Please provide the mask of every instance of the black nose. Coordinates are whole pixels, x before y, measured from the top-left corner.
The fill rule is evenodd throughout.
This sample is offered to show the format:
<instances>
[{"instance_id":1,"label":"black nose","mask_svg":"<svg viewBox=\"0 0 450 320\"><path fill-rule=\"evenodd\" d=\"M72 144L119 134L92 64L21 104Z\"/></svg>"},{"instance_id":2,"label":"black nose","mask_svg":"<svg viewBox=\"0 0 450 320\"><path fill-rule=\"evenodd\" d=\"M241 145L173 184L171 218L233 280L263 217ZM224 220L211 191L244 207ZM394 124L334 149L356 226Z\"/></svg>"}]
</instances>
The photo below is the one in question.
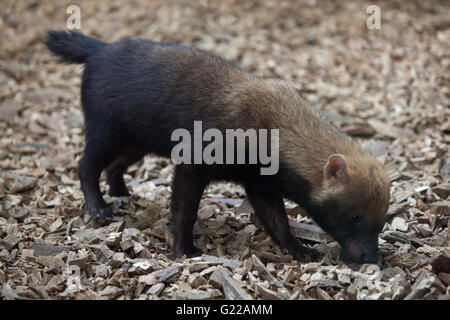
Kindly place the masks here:
<instances>
[{"instance_id":1,"label":"black nose","mask_svg":"<svg viewBox=\"0 0 450 320\"><path fill-rule=\"evenodd\" d=\"M377 263L378 259L376 253L377 252L364 252L362 258L362 263Z\"/></svg>"}]
</instances>

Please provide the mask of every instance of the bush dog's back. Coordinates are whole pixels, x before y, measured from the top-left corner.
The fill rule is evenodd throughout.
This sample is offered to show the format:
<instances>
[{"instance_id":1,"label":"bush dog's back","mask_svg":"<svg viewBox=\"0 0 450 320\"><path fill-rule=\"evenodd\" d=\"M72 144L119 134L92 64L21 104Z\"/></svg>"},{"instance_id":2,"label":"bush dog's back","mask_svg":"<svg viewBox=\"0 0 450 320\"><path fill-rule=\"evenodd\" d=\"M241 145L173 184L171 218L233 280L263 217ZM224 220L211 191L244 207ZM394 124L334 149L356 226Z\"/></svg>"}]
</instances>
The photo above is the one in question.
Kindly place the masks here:
<instances>
[{"instance_id":1,"label":"bush dog's back","mask_svg":"<svg viewBox=\"0 0 450 320\"><path fill-rule=\"evenodd\" d=\"M235 181L243 185L256 214L273 240L301 261L317 260L320 256L317 252L300 244L290 232L283 204L283 197L300 204L319 225L339 242L343 249L341 256L347 261L375 263L378 235L382 228L389 202L389 182L382 166L356 143L323 118L301 98L296 90L282 81L261 79L250 74L224 59L197 49L182 46L130 39L108 44L74 32L49 31L45 41L51 51L61 56L64 62L85 64L81 92L86 124L86 146L78 171L89 214L104 224L112 219L112 211L103 200L98 181L101 171L105 169L111 194L116 196L129 195L122 176L127 168L148 153L171 158L178 142L173 140L173 133L179 128L195 135L195 126L201 123L202 132L212 129L226 137L227 129L259 130L279 130L279 142L274 144L272 131L268 135L268 154L280 157L274 173L262 174L262 168L268 165L260 159L255 162L240 164L224 161L240 157L238 148L227 148L225 139L220 142L224 155L213 154L224 160L213 163L196 162L194 152L188 157L190 161L177 162L172 187L171 210L175 257L198 255L201 251L194 247L192 231L203 190L210 181L223 180ZM247 160L252 152L261 149L261 140L253 149L249 138L245 143L244 155ZM190 146L195 149L195 140Z\"/></svg>"}]
</instances>

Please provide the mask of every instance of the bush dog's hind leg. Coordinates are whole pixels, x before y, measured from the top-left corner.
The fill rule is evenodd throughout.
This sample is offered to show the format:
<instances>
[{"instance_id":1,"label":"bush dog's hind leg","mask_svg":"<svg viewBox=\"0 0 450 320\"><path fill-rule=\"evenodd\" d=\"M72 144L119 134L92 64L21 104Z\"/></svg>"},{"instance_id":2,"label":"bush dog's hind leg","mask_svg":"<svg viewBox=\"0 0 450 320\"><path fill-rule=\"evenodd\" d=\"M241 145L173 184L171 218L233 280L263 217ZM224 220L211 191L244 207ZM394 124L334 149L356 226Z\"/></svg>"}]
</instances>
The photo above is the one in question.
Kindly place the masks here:
<instances>
[{"instance_id":1,"label":"bush dog's hind leg","mask_svg":"<svg viewBox=\"0 0 450 320\"><path fill-rule=\"evenodd\" d=\"M104 200L100 190L99 179L101 173L107 161L108 156L105 147L99 148L102 144L99 144L98 141L87 140L87 141L83 156L79 164L78 173L89 214L101 224L107 224L112 220L113 216L112 211Z\"/></svg>"},{"instance_id":2,"label":"bush dog's hind leg","mask_svg":"<svg viewBox=\"0 0 450 320\"><path fill-rule=\"evenodd\" d=\"M310 249L302 245L292 234L289 227L287 216L285 212L284 205L282 197L270 192L261 190L255 186L246 186L245 190L248 198L254 210L256 215L262 223L266 231L272 239L275 242L283 248L288 250L294 257L297 261L308 262L318 260L321 255L316 250Z\"/></svg>"},{"instance_id":3,"label":"bush dog's hind leg","mask_svg":"<svg viewBox=\"0 0 450 320\"><path fill-rule=\"evenodd\" d=\"M106 169L107 181L110 187L109 194L112 196L117 196L117 197L129 195L123 176L126 171L128 167L132 165L138 161L144 156L145 152L140 152L136 150L128 150L123 152L111 162L111 163Z\"/></svg>"},{"instance_id":4,"label":"bush dog's hind leg","mask_svg":"<svg viewBox=\"0 0 450 320\"><path fill-rule=\"evenodd\" d=\"M201 250L197 248L193 245L193 227L196 220L198 207L204 190L207 183L202 177L199 170L193 165L176 165L172 188L171 205L172 219L170 228L173 235L173 248L176 259L185 255L189 257L197 256L201 254Z\"/></svg>"}]
</instances>

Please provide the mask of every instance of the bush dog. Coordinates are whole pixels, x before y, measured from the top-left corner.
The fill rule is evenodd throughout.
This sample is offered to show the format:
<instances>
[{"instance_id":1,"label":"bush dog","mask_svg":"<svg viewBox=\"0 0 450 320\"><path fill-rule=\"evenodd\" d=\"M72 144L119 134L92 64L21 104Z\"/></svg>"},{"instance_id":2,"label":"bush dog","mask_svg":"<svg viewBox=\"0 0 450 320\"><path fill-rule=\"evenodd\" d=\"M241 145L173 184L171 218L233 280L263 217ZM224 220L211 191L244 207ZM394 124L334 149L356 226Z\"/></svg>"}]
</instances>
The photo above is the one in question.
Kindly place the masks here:
<instances>
[{"instance_id":1,"label":"bush dog","mask_svg":"<svg viewBox=\"0 0 450 320\"><path fill-rule=\"evenodd\" d=\"M316 223L337 240L342 248L341 256L345 261L361 263L377 263L378 234L383 228L390 197L390 185L383 166L358 144L323 117L303 100L296 89L283 81L263 79L250 74L232 63L212 54L193 48L138 39L127 39L112 43L106 43L76 32L48 31L45 40L47 47L65 62L85 65L81 89L81 100L85 118L86 143L84 153L79 165L78 173L89 214L104 224L112 219L112 212L102 197L99 182L100 173L105 169L111 195L118 196L129 195L123 177L127 168L148 153L169 158L176 142L171 140L172 131L181 128L193 131L194 121L202 121L204 128L215 128L223 132L228 128L279 129L279 169L276 174L262 175L259 169L263 164L179 164L175 165L171 201L173 248L176 257L198 255L201 251L193 245L193 227L204 188L212 181L233 181L242 184L249 200L266 231L277 244L286 249L299 261L306 262L320 259L320 253L303 245L291 234L282 198L292 200L306 210Z\"/></svg>"}]
</instances>

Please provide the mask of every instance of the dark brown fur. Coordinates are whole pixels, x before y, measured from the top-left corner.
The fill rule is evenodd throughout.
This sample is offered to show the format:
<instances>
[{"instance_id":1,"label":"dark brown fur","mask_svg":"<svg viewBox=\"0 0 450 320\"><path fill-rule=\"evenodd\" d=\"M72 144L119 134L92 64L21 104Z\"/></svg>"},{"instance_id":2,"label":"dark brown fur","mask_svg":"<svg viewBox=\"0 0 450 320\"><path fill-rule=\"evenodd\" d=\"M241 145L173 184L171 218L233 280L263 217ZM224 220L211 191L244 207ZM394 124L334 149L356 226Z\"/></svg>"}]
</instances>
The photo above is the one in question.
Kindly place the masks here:
<instances>
[{"instance_id":1,"label":"dark brown fur","mask_svg":"<svg viewBox=\"0 0 450 320\"><path fill-rule=\"evenodd\" d=\"M296 259L303 261L317 260L319 254L299 243L290 232L282 198L290 199L306 209L313 218L343 246L343 256L356 262L376 262L377 235L382 226L389 201L389 183L380 164L357 144L324 119L302 99L294 88L282 81L260 79L218 57L199 50L181 46L129 39L109 44L72 32L50 31L46 40L48 47L69 63L85 63L82 87L82 103L86 121L86 148L78 170L89 213L103 222L109 221L113 214L102 198L98 182L101 171L106 170L110 191L114 195L128 195L122 175L128 167L149 153L169 157L175 144L170 138L174 129L185 128L192 132L195 119L203 121L204 129L215 128L223 131L228 128L280 129L280 168L277 174L270 176L260 176L260 165L176 165L172 190L172 230L174 237L174 250L177 257L184 255L193 256L200 252L193 244L192 230L201 196L205 187L211 182L221 180L235 181L243 185L256 214L273 240L293 254Z\"/></svg>"}]
</instances>

